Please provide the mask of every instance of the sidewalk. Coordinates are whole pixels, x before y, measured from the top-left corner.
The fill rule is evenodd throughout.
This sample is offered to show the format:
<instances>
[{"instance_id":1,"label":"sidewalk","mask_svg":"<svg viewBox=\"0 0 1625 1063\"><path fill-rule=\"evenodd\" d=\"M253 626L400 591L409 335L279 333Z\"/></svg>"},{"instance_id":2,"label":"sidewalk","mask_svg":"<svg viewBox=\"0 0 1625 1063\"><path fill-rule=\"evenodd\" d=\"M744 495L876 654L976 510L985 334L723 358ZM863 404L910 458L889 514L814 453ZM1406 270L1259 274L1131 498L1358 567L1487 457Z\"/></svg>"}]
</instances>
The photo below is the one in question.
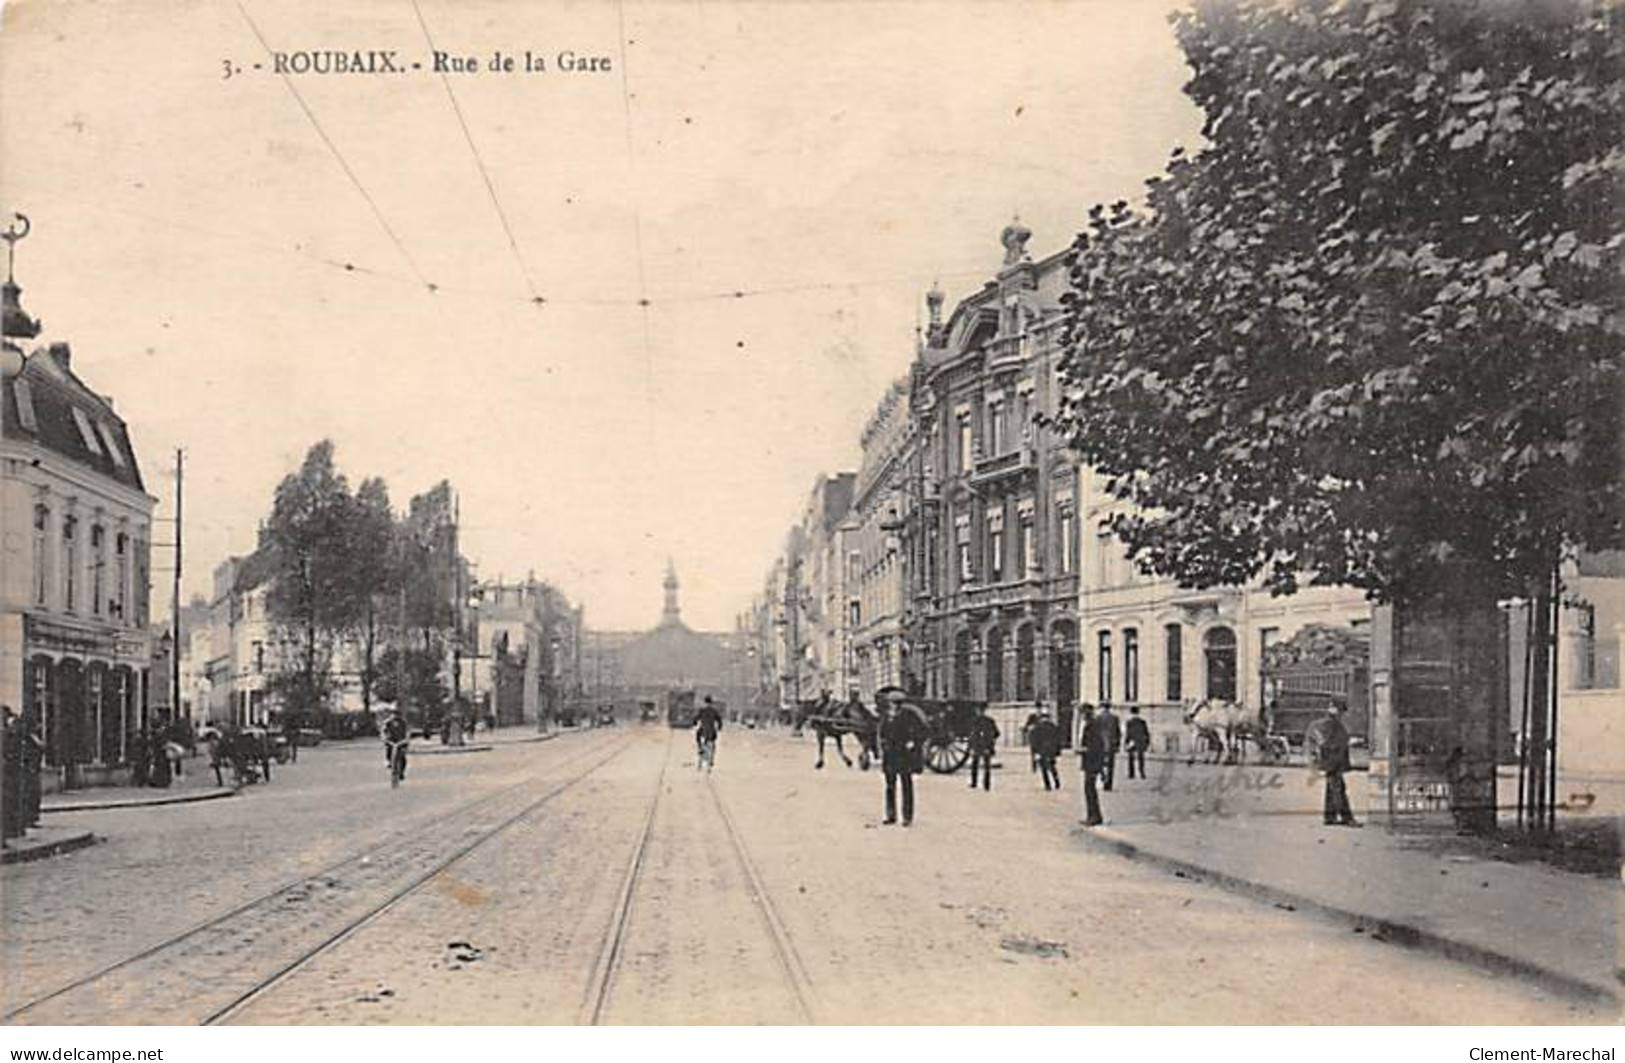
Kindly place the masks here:
<instances>
[{"instance_id":1,"label":"sidewalk","mask_svg":"<svg viewBox=\"0 0 1625 1063\"><path fill-rule=\"evenodd\" d=\"M434 739L414 741L410 748L412 755L450 755L491 751L495 748L546 741L559 737L558 731L539 734L519 724L512 727L480 732L478 738L466 738L462 746L443 745Z\"/></svg>"},{"instance_id":2,"label":"sidewalk","mask_svg":"<svg viewBox=\"0 0 1625 1063\"><path fill-rule=\"evenodd\" d=\"M217 785L207 757L200 756L185 759L183 768L184 774L173 779L171 786L166 788L123 786L91 787L45 794L41 800L41 813L59 813L165 805L218 799L234 795L238 791L229 784L223 787Z\"/></svg>"},{"instance_id":3,"label":"sidewalk","mask_svg":"<svg viewBox=\"0 0 1625 1063\"><path fill-rule=\"evenodd\" d=\"M0 865L31 861L57 855L95 844L97 839L93 832L84 829L43 826L29 829L25 837L8 839L0 851Z\"/></svg>"},{"instance_id":4,"label":"sidewalk","mask_svg":"<svg viewBox=\"0 0 1625 1063\"><path fill-rule=\"evenodd\" d=\"M1115 792L1101 794L1106 826L1075 831L1085 842L1293 910L1306 910L1347 922L1375 939L1426 949L1481 968L1530 979L1567 994L1617 1003L1622 989L1621 880L1558 870L1538 863L1515 864L1478 855L1455 838L1391 832L1371 823L1361 830L1322 825L1320 778L1302 768L1205 768L1166 763L1150 765L1152 779L1127 781L1120 757ZM1348 778L1355 813L1364 819L1368 800L1363 776Z\"/></svg>"}]
</instances>

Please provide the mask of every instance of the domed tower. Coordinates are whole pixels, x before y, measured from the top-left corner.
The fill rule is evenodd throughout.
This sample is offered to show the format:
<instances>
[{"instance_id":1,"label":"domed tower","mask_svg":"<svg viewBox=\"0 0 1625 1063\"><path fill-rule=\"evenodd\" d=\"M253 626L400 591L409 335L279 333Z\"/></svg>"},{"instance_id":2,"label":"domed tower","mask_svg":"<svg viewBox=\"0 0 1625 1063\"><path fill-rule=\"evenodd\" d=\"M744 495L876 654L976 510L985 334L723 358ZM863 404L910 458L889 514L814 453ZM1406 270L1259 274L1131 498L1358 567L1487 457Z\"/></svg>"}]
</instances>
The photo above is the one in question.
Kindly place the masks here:
<instances>
[{"instance_id":1,"label":"domed tower","mask_svg":"<svg viewBox=\"0 0 1625 1063\"><path fill-rule=\"evenodd\" d=\"M678 595L679 583L673 562L668 558L668 565L663 583L664 595L664 604L661 622L662 626L676 625L681 623Z\"/></svg>"}]
</instances>

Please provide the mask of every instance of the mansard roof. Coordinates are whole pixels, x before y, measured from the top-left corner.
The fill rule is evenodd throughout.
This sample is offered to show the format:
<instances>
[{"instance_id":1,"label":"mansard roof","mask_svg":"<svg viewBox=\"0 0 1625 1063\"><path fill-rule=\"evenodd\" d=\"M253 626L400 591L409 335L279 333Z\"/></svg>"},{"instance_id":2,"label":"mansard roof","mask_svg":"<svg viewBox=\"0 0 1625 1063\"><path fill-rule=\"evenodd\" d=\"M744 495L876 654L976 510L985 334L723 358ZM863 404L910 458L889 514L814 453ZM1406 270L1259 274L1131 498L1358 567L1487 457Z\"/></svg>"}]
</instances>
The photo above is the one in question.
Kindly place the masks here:
<instances>
[{"instance_id":1,"label":"mansard roof","mask_svg":"<svg viewBox=\"0 0 1625 1063\"><path fill-rule=\"evenodd\" d=\"M5 374L0 386L0 425L5 439L37 445L133 490L146 493L137 460L126 425L106 400L91 390L71 369L67 344L54 344L50 349L40 348L25 358L18 372Z\"/></svg>"}]
</instances>

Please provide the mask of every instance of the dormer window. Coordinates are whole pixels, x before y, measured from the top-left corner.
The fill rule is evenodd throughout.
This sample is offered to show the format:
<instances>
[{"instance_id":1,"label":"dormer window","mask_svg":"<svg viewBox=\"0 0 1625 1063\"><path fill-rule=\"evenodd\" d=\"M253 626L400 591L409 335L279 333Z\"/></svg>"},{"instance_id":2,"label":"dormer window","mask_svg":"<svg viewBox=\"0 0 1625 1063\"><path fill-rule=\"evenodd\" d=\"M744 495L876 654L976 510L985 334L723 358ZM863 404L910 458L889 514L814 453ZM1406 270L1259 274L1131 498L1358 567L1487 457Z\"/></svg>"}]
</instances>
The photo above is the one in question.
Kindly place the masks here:
<instances>
[{"instance_id":1,"label":"dormer window","mask_svg":"<svg viewBox=\"0 0 1625 1063\"><path fill-rule=\"evenodd\" d=\"M127 466L127 461L118 440L116 433L104 422L96 422L95 426L104 445L106 452L111 458L116 466L122 468Z\"/></svg>"},{"instance_id":2,"label":"dormer window","mask_svg":"<svg viewBox=\"0 0 1625 1063\"><path fill-rule=\"evenodd\" d=\"M103 451L94 429L89 419L79 407L71 407L71 413L85 447L93 454L101 455Z\"/></svg>"}]
</instances>

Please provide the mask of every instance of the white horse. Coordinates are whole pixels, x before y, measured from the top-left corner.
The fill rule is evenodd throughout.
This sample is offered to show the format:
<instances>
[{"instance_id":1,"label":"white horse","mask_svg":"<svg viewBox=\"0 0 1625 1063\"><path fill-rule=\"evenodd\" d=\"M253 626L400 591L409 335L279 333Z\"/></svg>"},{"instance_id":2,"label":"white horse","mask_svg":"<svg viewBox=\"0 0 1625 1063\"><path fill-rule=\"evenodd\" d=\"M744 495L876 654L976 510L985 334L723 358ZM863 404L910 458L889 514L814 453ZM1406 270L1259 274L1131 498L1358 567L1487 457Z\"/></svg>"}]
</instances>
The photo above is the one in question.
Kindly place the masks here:
<instances>
[{"instance_id":1,"label":"white horse","mask_svg":"<svg viewBox=\"0 0 1625 1063\"><path fill-rule=\"evenodd\" d=\"M1198 752L1204 747L1213 753L1212 763L1218 763L1222 757L1226 763L1240 763L1244 758L1245 741L1252 740L1267 759L1279 759L1283 754L1284 739L1269 732L1260 710L1224 700L1207 699L1197 703L1186 716L1186 723L1192 728L1194 749L1188 763L1194 763Z\"/></svg>"}]
</instances>

